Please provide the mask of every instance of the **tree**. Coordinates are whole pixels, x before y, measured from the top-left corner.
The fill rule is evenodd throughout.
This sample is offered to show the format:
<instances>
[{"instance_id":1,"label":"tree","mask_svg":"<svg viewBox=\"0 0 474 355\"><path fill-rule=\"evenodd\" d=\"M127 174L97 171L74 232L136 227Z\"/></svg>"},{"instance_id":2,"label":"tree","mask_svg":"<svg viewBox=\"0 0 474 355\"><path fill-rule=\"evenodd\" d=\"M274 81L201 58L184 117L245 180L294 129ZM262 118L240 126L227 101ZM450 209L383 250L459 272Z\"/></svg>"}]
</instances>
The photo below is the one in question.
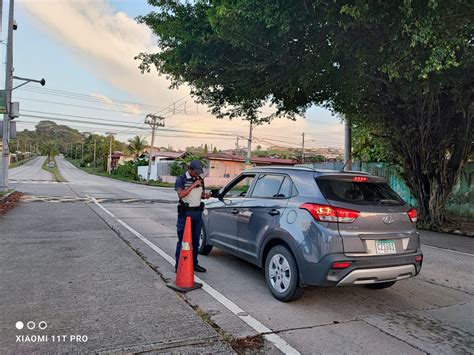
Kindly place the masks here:
<instances>
[{"instance_id":1,"label":"tree","mask_svg":"<svg viewBox=\"0 0 474 355\"><path fill-rule=\"evenodd\" d=\"M138 135L134 137L129 139L128 142L129 144L127 148L130 153L134 156L134 160L136 160L142 153L148 144L145 139Z\"/></svg>"},{"instance_id":2,"label":"tree","mask_svg":"<svg viewBox=\"0 0 474 355\"><path fill-rule=\"evenodd\" d=\"M141 71L148 71L152 65L171 78L174 87L187 82L199 102L209 105L218 117L248 116L258 120L258 110L265 102L274 105L278 115L293 117L304 112L311 104L324 105L362 127L377 125L396 160L400 162L404 178L417 200L421 222L437 227L444 223L446 201L468 156L473 136L472 121L472 93L474 80L472 39L473 29L472 20L473 4L466 0L437 0L376 2L367 0L349 3L341 1L281 1L223 0L184 3L167 0L149 0L160 10L139 18L140 22L146 23L158 37L159 52L139 54Z\"/></svg>"},{"instance_id":3,"label":"tree","mask_svg":"<svg viewBox=\"0 0 474 355\"><path fill-rule=\"evenodd\" d=\"M199 160L204 168L205 167L207 166L207 161L201 156L190 154L189 154L185 156L185 157L175 161L171 164L170 170L172 170L170 172L172 176L177 176L181 175L185 173L188 165L192 160Z\"/></svg>"},{"instance_id":4,"label":"tree","mask_svg":"<svg viewBox=\"0 0 474 355\"><path fill-rule=\"evenodd\" d=\"M364 162L370 163L377 162L386 162L394 164L400 164L396 157L392 152L389 146L382 129L368 124L360 125L362 124L356 124L352 126L352 157L354 161L358 160Z\"/></svg>"},{"instance_id":5,"label":"tree","mask_svg":"<svg viewBox=\"0 0 474 355\"><path fill-rule=\"evenodd\" d=\"M204 154L208 154L209 151L207 143L204 145L203 152Z\"/></svg>"},{"instance_id":6,"label":"tree","mask_svg":"<svg viewBox=\"0 0 474 355\"><path fill-rule=\"evenodd\" d=\"M43 143L40 148L41 154L47 156L49 162L58 154L58 150L55 143L52 141L48 141L50 142Z\"/></svg>"}]
</instances>

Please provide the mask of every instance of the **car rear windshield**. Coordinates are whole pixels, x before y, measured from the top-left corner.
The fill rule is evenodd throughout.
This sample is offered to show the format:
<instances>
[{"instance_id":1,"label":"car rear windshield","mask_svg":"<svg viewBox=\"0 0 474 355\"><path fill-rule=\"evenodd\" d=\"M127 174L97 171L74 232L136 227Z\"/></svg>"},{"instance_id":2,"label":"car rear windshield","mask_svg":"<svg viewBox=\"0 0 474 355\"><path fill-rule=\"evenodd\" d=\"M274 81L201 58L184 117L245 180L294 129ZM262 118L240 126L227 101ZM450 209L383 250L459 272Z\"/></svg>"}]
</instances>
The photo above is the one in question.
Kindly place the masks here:
<instances>
[{"instance_id":1,"label":"car rear windshield","mask_svg":"<svg viewBox=\"0 0 474 355\"><path fill-rule=\"evenodd\" d=\"M318 178L316 181L322 193L326 199L336 201L360 205L402 205L406 203L385 183L381 182L356 182L332 178Z\"/></svg>"}]
</instances>

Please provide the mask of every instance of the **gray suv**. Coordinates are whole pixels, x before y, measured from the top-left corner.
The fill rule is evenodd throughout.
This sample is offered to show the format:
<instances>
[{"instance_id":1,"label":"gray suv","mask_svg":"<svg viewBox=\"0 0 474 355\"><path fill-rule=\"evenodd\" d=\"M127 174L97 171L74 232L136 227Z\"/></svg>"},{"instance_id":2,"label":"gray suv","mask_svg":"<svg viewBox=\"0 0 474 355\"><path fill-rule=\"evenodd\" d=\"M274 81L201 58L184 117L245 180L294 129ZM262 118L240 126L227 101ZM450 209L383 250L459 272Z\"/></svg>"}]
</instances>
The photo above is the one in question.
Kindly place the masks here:
<instances>
[{"instance_id":1,"label":"gray suv","mask_svg":"<svg viewBox=\"0 0 474 355\"><path fill-rule=\"evenodd\" d=\"M207 255L214 246L227 251L264 269L266 281L273 296L281 301L292 301L302 296L304 286L328 286L363 285L375 289L390 287L397 281L417 275L421 269L423 257L420 247L420 238L415 226L417 218L416 210L407 205L385 182L383 178L358 172L322 171L304 167L263 167L247 170L221 189L212 191L213 199L208 200L203 215L203 228L199 253Z\"/></svg>"}]
</instances>

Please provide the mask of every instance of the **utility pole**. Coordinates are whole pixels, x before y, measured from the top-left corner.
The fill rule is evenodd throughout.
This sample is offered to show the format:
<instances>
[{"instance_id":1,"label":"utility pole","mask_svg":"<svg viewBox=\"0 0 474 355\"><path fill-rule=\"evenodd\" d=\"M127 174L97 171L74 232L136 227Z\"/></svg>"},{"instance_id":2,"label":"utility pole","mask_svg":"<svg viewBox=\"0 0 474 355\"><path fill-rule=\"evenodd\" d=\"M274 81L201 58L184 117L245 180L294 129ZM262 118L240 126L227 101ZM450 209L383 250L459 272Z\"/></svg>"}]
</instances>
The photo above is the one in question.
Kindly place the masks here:
<instances>
[{"instance_id":1,"label":"utility pole","mask_svg":"<svg viewBox=\"0 0 474 355\"><path fill-rule=\"evenodd\" d=\"M344 122L345 126L345 130L344 151L344 165L345 169L344 170L348 171L352 170L352 159L351 150L352 146L351 141L351 122L349 118L346 118Z\"/></svg>"},{"instance_id":2,"label":"utility pole","mask_svg":"<svg viewBox=\"0 0 474 355\"><path fill-rule=\"evenodd\" d=\"M303 131L302 136L302 164L306 163L305 162L305 146L304 148L305 140L305 134Z\"/></svg>"},{"instance_id":3,"label":"utility pole","mask_svg":"<svg viewBox=\"0 0 474 355\"><path fill-rule=\"evenodd\" d=\"M106 132L106 134L110 136L109 150L109 154L107 166L107 169L109 176L112 172L112 147L114 136L117 133L110 132Z\"/></svg>"},{"instance_id":4,"label":"utility pole","mask_svg":"<svg viewBox=\"0 0 474 355\"><path fill-rule=\"evenodd\" d=\"M247 148L246 165L250 165L251 163L251 153L252 137L254 125L252 121L250 121L250 125L248 141Z\"/></svg>"},{"instance_id":5,"label":"utility pole","mask_svg":"<svg viewBox=\"0 0 474 355\"><path fill-rule=\"evenodd\" d=\"M152 154L154 149L154 145L155 133L157 127L164 127L165 123L164 122L164 117L155 115L153 114L148 114L145 119L145 123L149 124L152 129L151 145L149 155L148 161L147 182L151 181L150 180L151 172Z\"/></svg>"},{"instance_id":6,"label":"utility pole","mask_svg":"<svg viewBox=\"0 0 474 355\"><path fill-rule=\"evenodd\" d=\"M93 161L93 165L95 169L96 166L96 156L97 140L95 136L94 139L94 146Z\"/></svg>"},{"instance_id":7,"label":"utility pole","mask_svg":"<svg viewBox=\"0 0 474 355\"><path fill-rule=\"evenodd\" d=\"M4 113L3 133L2 142L2 157L0 173L0 189L4 191L8 190L8 183L9 151L10 124L11 114L11 100L13 68L13 46L14 4L14 0L10 0L8 23L8 33L7 46L6 63L5 86L5 107L6 113Z\"/></svg>"},{"instance_id":8,"label":"utility pole","mask_svg":"<svg viewBox=\"0 0 474 355\"><path fill-rule=\"evenodd\" d=\"M238 154L239 144L239 136L237 136L236 139L236 154Z\"/></svg>"}]
</instances>

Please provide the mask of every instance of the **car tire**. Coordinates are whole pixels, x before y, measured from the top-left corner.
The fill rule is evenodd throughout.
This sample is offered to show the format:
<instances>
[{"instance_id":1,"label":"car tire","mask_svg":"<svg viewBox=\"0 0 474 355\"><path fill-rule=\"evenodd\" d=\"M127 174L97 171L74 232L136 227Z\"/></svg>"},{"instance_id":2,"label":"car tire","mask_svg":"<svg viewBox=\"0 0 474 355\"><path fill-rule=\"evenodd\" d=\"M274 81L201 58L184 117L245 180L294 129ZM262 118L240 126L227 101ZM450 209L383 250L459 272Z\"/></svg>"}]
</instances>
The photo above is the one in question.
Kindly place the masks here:
<instances>
[{"instance_id":1,"label":"car tire","mask_svg":"<svg viewBox=\"0 0 474 355\"><path fill-rule=\"evenodd\" d=\"M206 234L203 226L201 229L201 231L200 242L198 251L200 255L207 255L212 251L213 247L214 246L206 244Z\"/></svg>"},{"instance_id":2,"label":"car tire","mask_svg":"<svg viewBox=\"0 0 474 355\"><path fill-rule=\"evenodd\" d=\"M387 282L375 283L366 285L367 288L374 289L384 289L392 286L397 282L395 281L389 281L391 282Z\"/></svg>"},{"instance_id":3,"label":"car tire","mask_svg":"<svg viewBox=\"0 0 474 355\"><path fill-rule=\"evenodd\" d=\"M266 258L265 265L265 278L269 289L274 297L280 301L285 302L293 301L299 299L303 294L304 290L299 283L299 274L297 265L294 257L289 249L282 245L277 245L271 249Z\"/></svg>"}]
</instances>

